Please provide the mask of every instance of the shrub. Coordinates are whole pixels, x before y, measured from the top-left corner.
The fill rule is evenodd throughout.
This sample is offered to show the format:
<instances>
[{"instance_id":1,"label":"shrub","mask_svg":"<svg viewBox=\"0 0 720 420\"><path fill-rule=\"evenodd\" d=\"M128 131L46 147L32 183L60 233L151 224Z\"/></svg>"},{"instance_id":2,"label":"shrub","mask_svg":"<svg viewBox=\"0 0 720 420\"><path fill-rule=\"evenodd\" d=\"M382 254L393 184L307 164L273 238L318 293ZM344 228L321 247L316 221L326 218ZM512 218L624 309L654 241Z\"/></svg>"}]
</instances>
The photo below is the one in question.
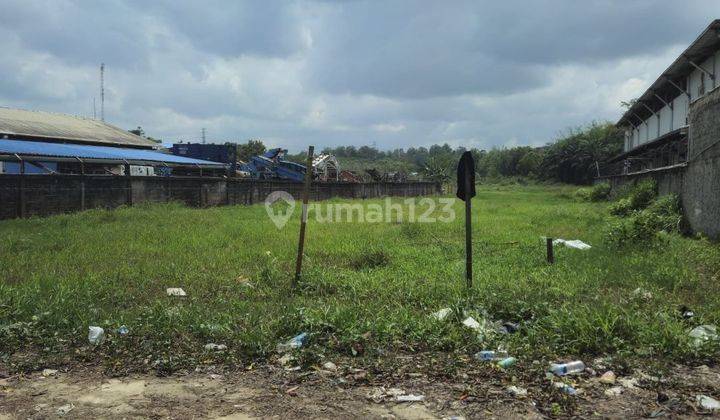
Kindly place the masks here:
<instances>
[{"instance_id":1,"label":"shrub","mask_svg":"<svg viewBox=\"0 0 720 420\"><path fill-rule=\"evenodd\" d=\"M606 234L606 240L617 245L623 245L627 243L647 241L652 241L659 232L679 232L682 224L682 217L679 199L676 195L667 195L651 202L645 209L638 211L633 211L629 216L622 219L616 219L609 224ZM626 203L630 205L631 199L623 199L615 204Z\"/></svg>"},{"instance_id":2,"label":"shrub","mask_svg":"<svg viewBox=\"0 0 720 420\"><path fill-rule=\"evenodd\" d=\"M623 194L624 196L610 207L610 213L617 216L624 216L628 215L632 212L641 210L647 207L653 200L656 196L656 185L654 181L648 179L640 182L631 188L625 190Z\"/></svg>"},{"instance_id":3,"label":"shrub","mask_svg":"<svg viewBox=\"0 0 720 420\"><path fill-rule=\"evenodd\" d=\"M595 202L604 201L608 199L611 191L611 187L609 183L598 183L591 187L587 188L581 188L576 191L575 196L580 199L584 201L588 201Z\"/></svg>"}]
</instances>

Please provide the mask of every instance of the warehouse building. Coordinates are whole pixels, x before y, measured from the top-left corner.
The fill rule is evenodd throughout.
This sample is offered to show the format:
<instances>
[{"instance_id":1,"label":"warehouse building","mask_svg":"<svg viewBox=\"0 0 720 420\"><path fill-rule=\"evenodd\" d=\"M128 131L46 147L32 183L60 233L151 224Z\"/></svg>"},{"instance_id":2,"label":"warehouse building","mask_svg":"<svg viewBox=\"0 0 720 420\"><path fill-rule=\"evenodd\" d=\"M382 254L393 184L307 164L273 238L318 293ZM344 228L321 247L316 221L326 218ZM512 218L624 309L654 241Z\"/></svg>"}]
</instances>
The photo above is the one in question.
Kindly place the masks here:
<instances>
[{"instance_id":1,"label":"warehouse building","mask_svg":"<svg viewBox=\"0 0 720 420\"><path fill-rule=\"evenodd\" d=\"M655 178L661 193L675 193L681 197L686 217L694 229L714 237L720 237L720 20L713 20L700 35L658 78L640 97L633 101L616 124L625 131L624 152L604 164L598 180L609 180L614 187L649 177Z\"/></svg>"},{"instance_id":2,"label":"warehouse building","mask_svg":"<svg viewBox=\"0 0 720 420\"><path fill-rule=\"evenodd\" d=\"M218 175L226 173L226 166L221 163L166 154L157 150L158 144L152 141L101 121L61 114L5 108L0 108L0 174L35 174L39 175L66 174L98 174L140 176L175 175Z\"/></svg>"}]
</instances>

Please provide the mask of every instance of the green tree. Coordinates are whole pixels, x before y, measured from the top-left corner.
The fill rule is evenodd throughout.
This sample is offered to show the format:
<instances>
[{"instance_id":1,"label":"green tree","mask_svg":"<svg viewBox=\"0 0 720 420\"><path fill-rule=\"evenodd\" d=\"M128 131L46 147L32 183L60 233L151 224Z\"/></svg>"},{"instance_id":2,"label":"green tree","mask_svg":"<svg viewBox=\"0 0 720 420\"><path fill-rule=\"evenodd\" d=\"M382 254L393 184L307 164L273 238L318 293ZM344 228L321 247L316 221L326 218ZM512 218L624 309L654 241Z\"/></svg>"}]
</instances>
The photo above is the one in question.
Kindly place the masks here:
<instances>
[{"instance_id":1,"label":"green tree","mask_svg":"<svg viewBox=\"0 0 720 420\"><path fill-rule=\"evenodd\" d=\"M251 139L246 143L237 145L237 158L242 161L245 162L249 161L250 158L254 156L261 155L266 152L266 147L262 141L258 139L258 140Z\"/></svg>"}]
</instances>

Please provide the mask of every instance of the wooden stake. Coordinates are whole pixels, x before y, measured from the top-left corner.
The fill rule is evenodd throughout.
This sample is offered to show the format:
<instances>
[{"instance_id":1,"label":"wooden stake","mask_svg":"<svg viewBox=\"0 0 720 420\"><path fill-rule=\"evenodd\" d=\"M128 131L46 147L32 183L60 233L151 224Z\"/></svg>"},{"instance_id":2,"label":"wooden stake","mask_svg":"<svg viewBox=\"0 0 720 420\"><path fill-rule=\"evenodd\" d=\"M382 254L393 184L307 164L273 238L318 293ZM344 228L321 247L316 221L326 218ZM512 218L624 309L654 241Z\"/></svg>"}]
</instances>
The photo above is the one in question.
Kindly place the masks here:
<instances>
[{"instance_id":1,"label":"wooden stake","mask_svg":"<svg viewBox=\"0 0 720 420\"><path fill-rule=\"evenodd\" d=\"M302 201L302 212L301 219L299 240L295 274L292 284L292 288L296 288L301 276L302 263L303 257L305 235L307 218L307 211L310 186L313 172L312 167L312 162L314 150L314 146L309 146L306 167L306 171L304 181L304 185Z\"/></svg>"},{"instance_id":2,"label":"wooden stake","mask_svg":"<svg viewBox=\"0 0 720 420\"><path fill-rule=\"evenodd\" d=\"M547 261L550 264L554 264L554 256L553 243L553 239L548 237L546 240Z\"/></svg>"}]
</instances>

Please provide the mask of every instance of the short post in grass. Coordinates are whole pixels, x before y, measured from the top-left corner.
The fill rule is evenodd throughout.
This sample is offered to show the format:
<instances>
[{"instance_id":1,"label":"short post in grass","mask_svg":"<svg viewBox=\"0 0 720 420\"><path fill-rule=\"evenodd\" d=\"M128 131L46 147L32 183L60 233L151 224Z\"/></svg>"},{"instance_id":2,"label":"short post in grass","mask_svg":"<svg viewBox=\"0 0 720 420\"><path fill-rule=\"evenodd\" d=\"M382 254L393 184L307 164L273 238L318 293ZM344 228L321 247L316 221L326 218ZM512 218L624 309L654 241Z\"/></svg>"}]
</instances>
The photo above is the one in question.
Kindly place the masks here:
<instances>
[{"instance_id":1,"label":"short post in grass","mask_svg":"<svg viewBox=\"0 0 720 420\"><path fill-rule=\"evenodd\" d=\"M547 238L546 239L546 244L547 262L550 264L554 264L554 256L553 243L553 239L549 237Z\"/></svg>"},{"instance_id":2,"label":"short post in grass","mask_svg":"<svg viewBox=\"0 0 720 420\"><path fill-rule=\"evenodd\" d=\"M456 196L465 202L465 228L466 250L466 283L468 288L472 288L472 226L471 219L472 215L471 206L471 199L476 195L475 188L475 163L471 152L467 151L462 155L457 167L457 191Z\"/></svg>"},{"instance_id":3,"label":"short post in grass","mask_svg":"<svg viewBox=\"0 0 720 420\"><path fill-rule=\"evenodd\" d=\"M314 150L314 146L309 146L306 164L302 202L302 210L301 219L299 240L295 274L292 284L292 288L295 288L299 282L301 274L306 226L307 220L307 212L309 197L309 193L313 172L312 162Z\"/></svg>"}]
</instances>

